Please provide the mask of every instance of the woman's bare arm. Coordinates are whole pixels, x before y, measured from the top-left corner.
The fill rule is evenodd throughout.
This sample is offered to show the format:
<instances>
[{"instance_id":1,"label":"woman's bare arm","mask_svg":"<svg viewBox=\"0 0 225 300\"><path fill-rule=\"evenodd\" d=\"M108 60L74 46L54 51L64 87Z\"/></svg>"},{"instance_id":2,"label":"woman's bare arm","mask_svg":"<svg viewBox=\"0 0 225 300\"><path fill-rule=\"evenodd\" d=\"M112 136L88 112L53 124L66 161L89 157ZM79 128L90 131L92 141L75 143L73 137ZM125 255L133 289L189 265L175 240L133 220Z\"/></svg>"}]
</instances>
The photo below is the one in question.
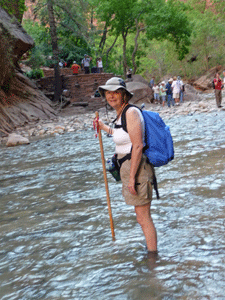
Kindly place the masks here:
<instances>
[{"instance_id":1,"label":"woman's bare arm","mask_svg":"<svg viewBox=\"0 0 225 300\"><path fill-rule=\"evenodd\" d=\"M141 161L143 149L143 135L141 119L140 114L137 110L136 108L130 108L126 113L127 126L127 130L131 140L132 146L131 160L130 177L129 183L128 187L131 193L136 195L137 193L135 189L135 177Z\"/></svg>"}]
</instances>

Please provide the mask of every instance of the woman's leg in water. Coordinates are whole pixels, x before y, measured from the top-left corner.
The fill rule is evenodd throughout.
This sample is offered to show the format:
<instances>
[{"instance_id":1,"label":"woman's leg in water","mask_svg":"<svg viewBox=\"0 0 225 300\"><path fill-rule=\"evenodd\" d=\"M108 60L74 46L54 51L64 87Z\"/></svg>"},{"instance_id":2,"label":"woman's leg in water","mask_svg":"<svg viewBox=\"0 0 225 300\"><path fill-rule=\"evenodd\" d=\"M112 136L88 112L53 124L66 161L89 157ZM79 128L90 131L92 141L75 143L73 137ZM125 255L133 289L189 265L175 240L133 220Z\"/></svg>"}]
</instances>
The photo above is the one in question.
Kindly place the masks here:
<instances>
[{"instance_id":1,"label":"woman's leg in water","mask_svg":"<svg viewBox=\"0 0 225 300\"><path fill-rule=\"evenodd\" d=\"M139 206L135 206L135 210L137 222L141 225L143 233L144 233L146 241L148 251L155 252L157 251L157 235L155 227L151 216L150 209L150 203L145 205Z\"/></svg>"}]
</instances>

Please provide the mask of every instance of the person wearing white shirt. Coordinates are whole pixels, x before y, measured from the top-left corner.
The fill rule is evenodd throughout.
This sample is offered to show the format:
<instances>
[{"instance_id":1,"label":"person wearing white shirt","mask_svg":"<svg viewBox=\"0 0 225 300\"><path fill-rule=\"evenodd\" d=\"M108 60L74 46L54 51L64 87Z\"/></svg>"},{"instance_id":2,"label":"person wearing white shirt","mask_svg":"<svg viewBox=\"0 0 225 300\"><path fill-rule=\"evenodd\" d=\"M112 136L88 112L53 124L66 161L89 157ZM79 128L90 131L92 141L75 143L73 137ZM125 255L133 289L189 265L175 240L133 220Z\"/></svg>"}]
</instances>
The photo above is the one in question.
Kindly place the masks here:
<instances>
[{"instance_id":1,"label":"person wearing white shirt","mask_svg":"<svg viewBox=\"0 0 225 300\"><path fill-rule=\"evenodd\" d=\"M90 64L90 62L92 59L93 58L85 54L84 59L83 58L81 65L82 63L82 69L86 70L85 71L85 74L89 74L90 72L90 68L89 70Z\"/></svg>"},{"instance_id":2,"label":"person wearing white shirt","mask_svg":"<svg viewBox=\"0 0 225 300\"><path fill-rule=\"evenodd\" d=\"M177 77L179 78L177 78L179 82L180 86L180 103L184 102L183 101L184 86L184 85L183 81L182 81L180 76Z\"/></svg>"},{"instance_id":3,"label":"person wearing white shirt","mask_svg":"<svg viewBox=\"0 0 225 300\"><path fill-rule=\"evenodd\" d=\"M159 90L160 88L160 95L162 99L162 106L164 107L166 100L166 94L165 81L162 81Z\"/></svg>"},{"instance_id":4,"label":"person wearing white shirt","mask_svg":"<svg viewBox=\"0 0 225 300\"><path fill-rule=\"evenodd\" d=\"M97 59L97 71L98 73L102 73L103 71L103 65L102 58L101 57Z\"/></svg>"},{"instance_id":5,"label":"person wearing white shirt","mask_svg":"<svg viewBox=\"0 0 225 300\"><path fill-rule=\"evenodd\" d=\"M157 104L159 101L159 86L154 83L154 86L152 88L154 95L154 100Z\"/></svg>"},{"instance_id":6,"label":"person wearing white shirt","mask_svg":"<svg viewBox=\"0 0 225 300\"><path fill-rule=\"evenodd\" d=\"M179 103L179 99L180 95L181 86L178 80L177 79L176 75L173 79L174 80L172 84L173 94L173 98L175 99L175 103L177 104Z\"/></svg>"}]
</instances>

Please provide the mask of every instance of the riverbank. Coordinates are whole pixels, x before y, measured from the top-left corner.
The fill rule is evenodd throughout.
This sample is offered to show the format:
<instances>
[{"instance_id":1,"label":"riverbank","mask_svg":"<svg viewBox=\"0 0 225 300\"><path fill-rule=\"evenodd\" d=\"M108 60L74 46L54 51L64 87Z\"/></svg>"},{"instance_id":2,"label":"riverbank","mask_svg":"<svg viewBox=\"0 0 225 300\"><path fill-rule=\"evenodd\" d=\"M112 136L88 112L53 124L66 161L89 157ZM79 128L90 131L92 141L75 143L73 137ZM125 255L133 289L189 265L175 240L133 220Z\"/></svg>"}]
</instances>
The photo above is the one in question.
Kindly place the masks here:
<instances>
[{"instance_id":1,"label":"riverbank","mask_svg":"<svg viewBox=\"0 0 225 300\"><path fill-rule=\"evenodd\" d=\"M78 131L85 130L92 128L92 123L95 116L94 112L87 109L89 108L71 106L67 106L66 108L59 110L57 115L54 119L48 120L41 120L37 122L30 123L25 126L19 127L14 130L13 133L26 138L30 141L34 139L61 134ZM173 107L168 108L167 106L163 107L159 104L145 103L145 109L154 111L159 113L164 120L171 118L178 115L191 115L203 113L207 114L221 110L225 110L225 107L217 108L214 93L198 93L198 100L189 101L187 99L182 103ZM111 122L115 117L115 112L111 110L106 111L105 107L99 110L100 118L105 122ZM8 137L3 137L0 141L4 146L7 143ZM223 92L223 99L225 94ZM140 107L141 103L138 104Z\"/></svg>"}]
</instances>

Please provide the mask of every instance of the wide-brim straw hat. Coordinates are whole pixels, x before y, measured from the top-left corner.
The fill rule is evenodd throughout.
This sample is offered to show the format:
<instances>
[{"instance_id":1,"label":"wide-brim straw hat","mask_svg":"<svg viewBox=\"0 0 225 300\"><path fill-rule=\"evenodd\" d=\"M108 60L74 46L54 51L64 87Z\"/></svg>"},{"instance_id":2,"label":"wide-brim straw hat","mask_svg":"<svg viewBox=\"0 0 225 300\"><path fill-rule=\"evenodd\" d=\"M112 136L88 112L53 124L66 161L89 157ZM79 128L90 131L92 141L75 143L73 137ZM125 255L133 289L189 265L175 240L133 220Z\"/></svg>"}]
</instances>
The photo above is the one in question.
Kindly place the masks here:
<instances>
[{"instance_id":1,"label":"wide-brim straw hat","mask_svg":"<svg viewBox=\"0 0 225 300\"><path fill-rule=\"evenodd\" d=\"M167 81L169 82L173 82L173 78L171 78Z\"/></svg>"},{"instance_id":2,"label":"wide-brim straw hat","mask_svg":"<svg viewBox=\"0 0 225 300\"><path fill-rule=\"evenodd\" d=\"M126 84L124 80L118 77L113 77L107 81L105 85L101 86L100 85L98 89L101 96L105 97L105 91L115 91L119 89L124 89L129 97L131 98L133 95L133 93L129 92L127 89Z\"/></svg>"}]
</instances>

